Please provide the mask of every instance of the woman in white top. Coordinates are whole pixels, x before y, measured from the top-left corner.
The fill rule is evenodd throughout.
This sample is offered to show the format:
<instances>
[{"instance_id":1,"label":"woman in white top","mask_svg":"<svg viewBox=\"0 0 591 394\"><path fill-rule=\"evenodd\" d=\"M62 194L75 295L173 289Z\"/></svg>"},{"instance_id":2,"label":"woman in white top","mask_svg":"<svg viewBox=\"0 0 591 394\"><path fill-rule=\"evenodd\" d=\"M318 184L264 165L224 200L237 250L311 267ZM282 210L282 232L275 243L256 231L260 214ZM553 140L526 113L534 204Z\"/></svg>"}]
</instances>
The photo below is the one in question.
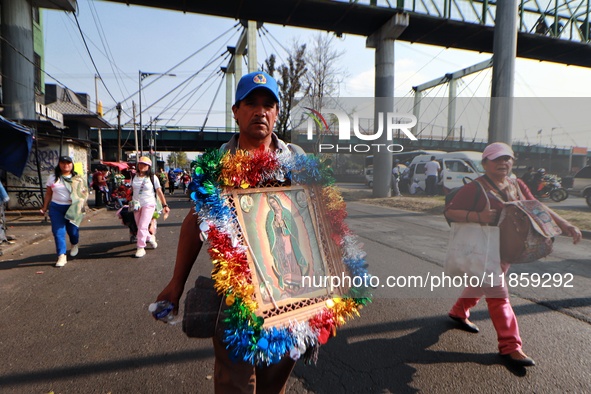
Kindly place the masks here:
<instances>
[{"instance_id":1,"label":"woman in white top","mask_svg":"<svg viewBox=\"0 0 591 394\"><path fill-rule=\"evenodd\" d=\"M58 258L56 267L63 267L67 262L66 253L67 249L66 238L67 233L72 247L70 251L70 256L74 257L78 254L79 232L78 226L80 225L84 211L84 206L88 195L88 191L85 185L86 183L73 169L73 165L72 158L68 156L61 156L53 174L50 175L46 184L46 193L43 206L40 211L43 216L48 211L52 227L52 232L54 236Z\"/></svg>"},{"instance_id":2,"label":"woman in white top","mask_svg":"<svg viewBox=\"0 0 591 394\"><path fill-rule=\"evenodd\" d=\"M146 254L145 249L147 241L154 249L158 247L155 236L150 237L149 226L155 212L157 203L156 198L158 197L163 205L163 212L166 214L171 211L167 204L158 179L152 172L152 162L150 158L144 156L139 159L137 166L137 173L132 182L133 195L132 200L132 209L134 209L134 217L138 229L137 236L137 248L135 257L141 258Z\"/></svg>"}]
</instances>

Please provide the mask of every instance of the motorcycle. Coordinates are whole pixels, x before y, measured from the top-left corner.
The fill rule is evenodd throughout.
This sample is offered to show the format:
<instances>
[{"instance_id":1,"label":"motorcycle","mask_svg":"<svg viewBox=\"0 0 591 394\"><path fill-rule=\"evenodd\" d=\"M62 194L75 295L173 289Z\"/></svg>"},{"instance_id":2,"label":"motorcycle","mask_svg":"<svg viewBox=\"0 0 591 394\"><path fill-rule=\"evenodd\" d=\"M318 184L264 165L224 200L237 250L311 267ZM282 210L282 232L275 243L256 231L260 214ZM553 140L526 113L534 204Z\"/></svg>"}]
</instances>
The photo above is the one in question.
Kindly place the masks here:
<instances>
[{"instance_id":1,"label":"motorcycle","mask_svg":"<svg viewBox=\"0 0 591 394\"><path fill-rule=\"evenodd\" d=\"M544 175L540 182L534 195L536 198L541 199L549 198L555 202L559 202L563 201L567 199L569 195L568 191L562 187L561 183L561 179L557 176L553 175Z\"/></svg>"}]
</instances>

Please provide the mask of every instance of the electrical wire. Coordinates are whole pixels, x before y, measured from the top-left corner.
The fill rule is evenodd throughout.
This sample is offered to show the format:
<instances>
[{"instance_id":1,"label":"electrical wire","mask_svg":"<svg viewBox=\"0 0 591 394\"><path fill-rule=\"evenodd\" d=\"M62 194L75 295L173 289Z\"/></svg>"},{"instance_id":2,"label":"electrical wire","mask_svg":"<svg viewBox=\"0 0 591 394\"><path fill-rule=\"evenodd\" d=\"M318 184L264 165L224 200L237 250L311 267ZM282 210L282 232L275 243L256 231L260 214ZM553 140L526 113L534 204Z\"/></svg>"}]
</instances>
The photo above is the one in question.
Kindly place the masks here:
<instances>
[{"instance_id":1,"label":"electrical wire","mask_svg":"<svg viewBox=\"0 0 591 394\"><path fill-rule=\"evenodd\" d=\"M171 108L183 98L175 102L174 102L182 93L189 85L189 84L199 73L205 69L205 68L192 75L189 79L185 85L169 102L169 103L156 118L160 117L164 112ZM169 118L175 118L178 113L188 102L191 98L196 92L203 84L200 84L197 88L191 91L186 95L182 97L185 98L189 94L189 97L177 112ZM214 71L220 69L222 64L230 55L227 49L222 55L226 54L221 60L219 64L214 67ZM218 56L214 55L208 60L207 65L212 64ZM205 80L209 80L214 73L213 71ZM227 47L227 45L231 37L222 45ZM184 117L184 114L179 120Z\"/></svg>"},{"instance_id":2,"label":"electrical wire","mask_svg":"<svg viewBox=\"0 0 591 394\"><path fill-rule=\"evenodd\" d=\"M207 113L203 124L200 130L202 133L204 129L209 117L212 108L214 104L218 94L221 88L223 81L224 83L224 78L220 78L220 82L216 91L213 99L211 103Z\"/></svg>"},{"instance_id":3,"label":"electrical wire","mask_svg":"<svg viewBox=\"0 0 591 394\"><path fill-rule=\"evenodd\" d=\"M177 124L176 122L175 126L179 124L180 122L192 107L193 106L188 106L189 109L179 118L177 118L178 113L184 108L186 107L189 101L197 92L202 87L207 83L211 81L211 77L214 76L219 67L216 66L210 74L205 78L203 83L199 84L198 86L187 93L176 101L169 104L168 109L172 108L181 101L186 98L185 102L181 105L171 117L171 119L164 125L166 126L171 121L177 119ZM202 95L198 97L197 102L203 95L207 90L206 88ZM161 116L164 112L164 109L157 117L157 118ZM220 64L225 61L227 57L222 60ZM177 95L175 99L179 96Z\"/></svg>"},{"instance_id":4,"label":"electrical wire","mask_svg":"<svg viewBox=\"0 0 591 394\"><path fill-rule=\"evenodd\" d=\"M214 69L204 81L204 82L189 92L175 103L175 104L184 99L185 99L184 103L179 107L173 115L172 118L177 119L177 120L174 126L178 126L182 120L210 88L214 81L215 80L211 79L215 75L217 71ZM204 86L206 82L210 82L210 84L207 88L203 90L202 94L194 101L192 105L187 105L188 103L199 90ZM184 108L188 108L185 112L181 117L177 118L178 113Z\"/></svg>"},{"instance_id":5,"label":"electrical wire","mask_svg":"<svg viewBox=\"0 0 591 394\"><path fill-rule=\"evenodd\" d=\"M91 53L89 49L85 38L80 25L77 17L75 13L74 16L75 20L79 31L85 47L93 65L96 72L99 77L100 80L109 95L114 102L118 102L108 88L103 79Z\"/></svg>"},{"instance_id":6,"label":"electrical wire","mask_svg":"<svg viewBox=\"0 0 591 394\"><path fill-rule=\"evenodd\" d=\"M122 85L119 80L119 75L116 71L116 69L120 69L116 65L116 63L108 42L100 19L98 13L94 4L96 2L93 0L88 2L89 6L97 31L105 52L109 61L109 64L113 73L120 92L121 96L125 96L125 93L123 91Z\"/></svg>"},{"instance_id":7,"label":"electrical wire","mask_svg":"<svg viewBox=\"0 0 591 394\"><path fill-rule=\"evenodd\" d=\"M194 77L193 75L191 76L180 83L160 98L147 107L146 108L142 108L141 112L142 114L171 94L186 83L189 80ZM206 65L198 71L195 74L199 73L210 65L213 61ZM226 54L221 54L220 57L225 55ZM227 52L226 55L227 57Z\"/></svg>"},{"instance_id":8,"label":"electrical wire","mask_svg":"<svg viewBox=\"0 0 591 394\"><path fill-rule=\"evenodd\" d=\"M35 67L35 69L38 69L43 73L49 77L54 80L62 86L67 87L67 86L58 79L47 72L42 68L38 66L30 59L11 43L1 35L0 36L0 40L2 40L18 54Z\"/></svg>"},{"instance_id":9,"label":"electrical wire","mask_svg":"<svg viewBox=\"0 0 591 394\"><path fill-rule=\"evenodd\" d=\"M208 43L197 50L161 74L167 74L169 73L198 54L230 32L236 29L236 27L241 26L241 23L237 23L230 28L219 35ZM126 98L120 103L126 102L137 95L140 89L138 89ZM148 87L164 76L160 74L158 77L152 80L143 87L144 88ZM105 114L110 112L116 109L116 105L115 107L110 108L105 111ZM235 36L241 30L237 30L233 36ZM228 41L232 38L230 37L227 41Z\"/></svg>"}]
</instances>

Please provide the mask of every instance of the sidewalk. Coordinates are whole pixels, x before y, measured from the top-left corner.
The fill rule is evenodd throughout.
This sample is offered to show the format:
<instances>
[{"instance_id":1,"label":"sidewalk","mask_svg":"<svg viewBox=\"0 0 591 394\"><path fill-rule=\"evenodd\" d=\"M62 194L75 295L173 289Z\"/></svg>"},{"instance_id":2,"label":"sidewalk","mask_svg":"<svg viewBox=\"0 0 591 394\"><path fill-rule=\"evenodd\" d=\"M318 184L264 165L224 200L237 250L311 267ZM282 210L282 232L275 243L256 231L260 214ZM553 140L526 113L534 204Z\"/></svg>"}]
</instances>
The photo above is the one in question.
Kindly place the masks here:
<instances>
[{"instance_id":1,"label":"sidewalk","mask_svg":"<svg viewBox=\"0 0 591 394\"><path fill-rule=\"evenodd\" d=\"M25 211L6 211L6 235L9 240L8 242L0 243L0 261L10 259L13 254L20 249L53 235L51 229L51 224L48 216L44 217L40 214L39 210L27 210ZM85 216L84 220L87 221L92 219L96 215L103 211L107 211L105 207L100 208L90 208Z\"/></svg>"}]
</instances>

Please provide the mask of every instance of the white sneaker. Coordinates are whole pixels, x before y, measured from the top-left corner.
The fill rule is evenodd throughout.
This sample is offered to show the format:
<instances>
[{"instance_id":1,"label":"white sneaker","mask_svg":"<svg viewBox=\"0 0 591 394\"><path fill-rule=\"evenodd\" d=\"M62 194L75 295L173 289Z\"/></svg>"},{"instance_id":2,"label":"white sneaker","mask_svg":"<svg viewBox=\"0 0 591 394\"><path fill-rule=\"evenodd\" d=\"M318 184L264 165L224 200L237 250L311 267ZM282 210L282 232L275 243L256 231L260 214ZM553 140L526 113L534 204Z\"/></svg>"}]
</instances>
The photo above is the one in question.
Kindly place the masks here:
<instances>
[{"instance_id":1,"label":"white sneaker","mask_svg":"<svg viewBox=\"0 0 591 394\"><path fill-rule=\"evenodd\" d=\"M71 251L70 252L70 256L73 257L77 256L79 252L79 248L77 244L76 245L72 245Z\"/></svg>"},{"instance_id":2,"label":"white sneaker","mask_svg":"<svg viewBox=\"0 0 591 394\"><path fill-rule=\"evenodd\" d=\"M62 267L66 265L67 263L67 258L65 254L62 254L58 256L58 258L57 262L55 266L58 267Z\"/></svg>"},{"instance_id":3,"label":"white sneaker","mask_svg":"<svg viewBox=\"0 0 591 394\"><path fill-rule=\"evenodd\" d=\"M156 249L158 246L158 244L155 238L156 237L152 237L148 242L153 249Z\"/></svg>"},{"instance_id":4,"label":"white sneaker","mask_svg":"<svg viewBox=\"0 0 591 394\"><path fill-rule=\"evenodd\" d=\"M145 256L146 254L146 252L144 248L137 248L137 250L135 256L136 258L140 258Z\"/></svg>"}]
</instances>

